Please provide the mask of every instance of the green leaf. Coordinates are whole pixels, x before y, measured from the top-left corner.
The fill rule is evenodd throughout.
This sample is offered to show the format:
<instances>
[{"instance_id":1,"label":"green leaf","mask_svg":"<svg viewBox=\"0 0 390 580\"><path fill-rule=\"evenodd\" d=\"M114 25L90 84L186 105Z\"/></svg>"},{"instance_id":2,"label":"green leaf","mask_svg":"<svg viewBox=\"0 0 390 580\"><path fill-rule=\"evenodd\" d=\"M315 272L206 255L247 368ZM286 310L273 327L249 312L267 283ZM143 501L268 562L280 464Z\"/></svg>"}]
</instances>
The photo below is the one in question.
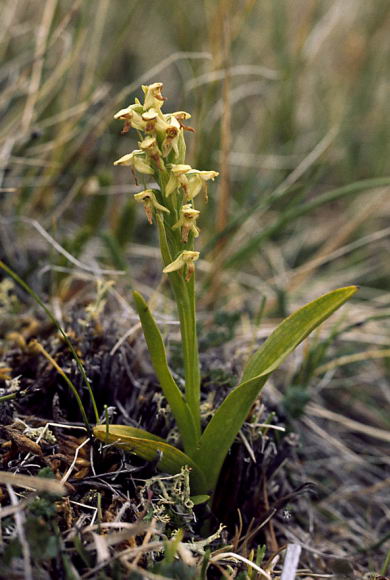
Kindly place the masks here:
<instances>
[{"instance_id":1,"label":"green leaf","mask_svg":"<svg viewBox=\"0 0 390 580\"><path fill-rule=\"evenodd\" d=\"M210 495L204 494L202 495L195 495L190 497L191 500L195 506L198 505L200 505L209 501L210 499Z\"/></svg>"},{"instance_id":2,"label":"green leaf","mask_svg":"<svg viewBox=\"0 0 390 580\"><path fill-rule=\"evenodd\" d=\"M203 475L193 459L175 447L169 444L163 439L142 429L121 425L109 425L108 430L106 425L102 424L94 427L93 430L95 437L105 443L113 443L130 452L148 461L157 461L157 466L159 470L170 474L175 474L179 473L182 467L188 465L191 469L190 476L191 490L197 494L199 489L204 489L205 483Z\"/></svg>"},{"instance_id":3,"label":"green leaf","mask_svg":"<svg viewBox=\"0 0 390 580\"><path fill-rule=\"evenodd\" d=\"M161 334L147 304L139 292L134 291L133 294L137 311L140 318L145 338L151 358L154 369L164 394L170 406L183 440L184 449L190 454L194 449L198 438L198 434L195 421L181 391L174 380L168 366L165 348Z\"/></svg>"},{"instance_id":4,"label":"green leaf","mask_svg":"<svg viewBox=\"0 0 390 580\"><path fill-rule=\"evenodd\" d=\"M336 310L355 294L357 290L357 286L350 286L332 291L309 303L292 314L281 323L259 349L258 351L251 356L244 369L242 378L242 382L246 381L260 374L268 374L277 368L286 357L318 326L325 320Z\"/></svg>"},{"instance_id":5,"label":"green leaf","mask_svg":"<svg viewBox=\"0 0 390 580\"><path fill-rule=\"evenodd\" d=\"M207 478L207 486L203 491L208 492L215 488L224 459L237 434L248 415L255 400L268 377L310 332L327 318L357 291L355 285L333 291L308 304L291 315L281 323L260 348L249 360L244 370L242 381L226 398L218 409L206 428L201 438L199 446L193 458Z\"/></svg>"}]
</instances>

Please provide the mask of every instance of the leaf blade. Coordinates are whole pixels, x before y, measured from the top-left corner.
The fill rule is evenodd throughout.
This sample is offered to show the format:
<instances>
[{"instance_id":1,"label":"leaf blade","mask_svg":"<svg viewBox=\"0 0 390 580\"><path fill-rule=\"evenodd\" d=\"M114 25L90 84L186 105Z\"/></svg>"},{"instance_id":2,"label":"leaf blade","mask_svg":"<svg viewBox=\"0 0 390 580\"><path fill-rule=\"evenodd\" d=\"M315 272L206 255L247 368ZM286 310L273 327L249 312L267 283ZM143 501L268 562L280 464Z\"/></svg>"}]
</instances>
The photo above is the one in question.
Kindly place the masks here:
<instances>
[{"instance_id":1,"label":"leaf blade","mask_svg":"<svg viewBox=\"0 0 390 580\"><path fill-rule=\"evenodd\" d=\"M277 368L281 363L309 334L336 310L357 292L357 286L350 286L348 287L340 288L327 293L297 310L288 317L272 332L270 336L257 351L251 356L244 369L242 379L242 383L260 374L268 374Z\"/></svg>"},{"instance_id":2,"label":"leaf blade","mask_svg":"<svg viewBox=\"0 0 390 580\"><path fill-rule=\"evenodd\" d=\"M155 461L160 455L160 459L156 462L159 470L172 474L177 474L183 466L188 465L191 469L190 475L191 489L193 493L198 493L198 490L203 490L205 485L204 477L196 462L185 453L173 446L169 444L163 439L145 430L123 425L109 425L107 430L106 425L103 424L94 426L93 431L95 437L105 443L112 443L148 461Z\"/></svg>"},{"instance_id":3,"label":"leaf blade","mask_svg":"<svg viewBox=\"0 0 390 580\"><path fill-rule=\"evenodd\" d=\"M153 366L165 396L170 406L182 437L185 450L189 453L194 450L198 437L196 425L194 419L182 393L173 378L168 365L165 348L161 334L147 304L141 294L134 290L133 295L136 307L142 326L145 338L151 358Z\"/></svg>"},{"instance_id":4,"label":"leaf blade","mask_svg":"<svg viewBox=\"0 0 390 580\"><path fill-rule=\"evenodd\" d=\"M193 457L206 477L207 491L215 489L220 471L227 453L246 418L254 402L269 376L306 336L338 308L356 292L357 287L348 287L333 291L311 302L291 315L279 325L262 346L251 358L245 368L242 381L224 400L210 421L202 435L198 448ZM281 341L283 348L279 345Z\"/></svg>"}]
</instances>

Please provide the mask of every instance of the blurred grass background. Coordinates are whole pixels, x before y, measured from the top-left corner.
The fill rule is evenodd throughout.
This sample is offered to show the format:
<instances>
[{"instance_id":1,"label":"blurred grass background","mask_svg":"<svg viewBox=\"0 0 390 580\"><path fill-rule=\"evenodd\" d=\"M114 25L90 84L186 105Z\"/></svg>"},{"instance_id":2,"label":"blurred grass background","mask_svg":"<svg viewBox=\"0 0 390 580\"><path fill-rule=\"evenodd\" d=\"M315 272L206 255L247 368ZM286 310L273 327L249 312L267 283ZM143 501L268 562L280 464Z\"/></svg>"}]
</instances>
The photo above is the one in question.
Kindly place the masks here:
<instances>
[{"instance_id":1,"label":"blurred grass background","mask_svg":"<svg viewBox=\"0 0 390 580\"><path fill-rule=\"evenodd\" d=\"M320 290L348 283L363 284L362 298L380 295L388 286L389 215L388 184L389 132L388 97L389 27L387 0L255 0L154 1L143 3L128 0L3 0L1 27L1 90L0 176L2 257L39 288L37 272L58 271L50 277L51 293L58 293L68 270L74 275L81 270L95 273L114 268L131 272L133 264L142 260L155 231L145 229L143 216L136 211L129 193L135 190L128 172L112 168L112 161L136 146L135 134L123 137L112 113L133 101L141 83L164 81L167 110L190 110L196 134L187 136L190 164L200 169L217 169L222 172L218 184L212 186L209 205L202 215L203 270L213 273L205 303L235 301L227 296L261 294L282 313L288 309L286 294L300 290L310 298ZM63 247L60 254L51 238ZM231 274L239 269L240 277Z\"/></svg>"}]
</instances>

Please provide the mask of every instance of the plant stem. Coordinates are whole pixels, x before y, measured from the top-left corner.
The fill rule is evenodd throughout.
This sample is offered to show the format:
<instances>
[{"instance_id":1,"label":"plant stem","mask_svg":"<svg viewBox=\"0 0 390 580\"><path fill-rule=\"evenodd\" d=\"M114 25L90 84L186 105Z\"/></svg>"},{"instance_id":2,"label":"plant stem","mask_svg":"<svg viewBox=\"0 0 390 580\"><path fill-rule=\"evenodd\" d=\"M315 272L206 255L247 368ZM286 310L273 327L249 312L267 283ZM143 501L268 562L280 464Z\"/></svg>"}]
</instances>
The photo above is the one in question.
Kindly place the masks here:
<instances>
[{"instance_id":1,"label":"plant stem","mask_svg":"<svg viewBox=\"0 0 390 580\"><path fill-rule=\"evenodd\" d=\"M20 392L15 392L0 396L0 403L2 403L6 401L11 400L26 393L26 391L22 391L24 392L18 391Z\"/></svg>"},{"instance_id":2,"label":"plant stem","mask_svg":"<svg viewBox=\"0 0 390 580\"><path fill-rule=\"evenodd\" d=\"M185 382L185 398L196 426L197 438L199 440L201 434L200 425L200 376L195 307L195 276L193 275L189 281L185 282L181 275L175 272L168 275L178 310L182 343L182 348L184 364ZM165 266L172 261L172 255L169 246L165 230L164 219L161 215L157 215L157 220L159 231L160 245L162 260Z\"/></svg>"},{"instance_id":3,"label":"plant stem","mask_svg":"<svg viewBox=\"0 0 390 580\"><path fill-rule=\"evenodd\" d=\"M177 292L177 284L172 284L179 313L185 376L185 394L186 400L196 423L199 437L200 435L200 375L198 345L196 326L195 301L195 274L193 274L190 281L184 282L181 278L181 289Z\"/></svg>"}]
</instances>

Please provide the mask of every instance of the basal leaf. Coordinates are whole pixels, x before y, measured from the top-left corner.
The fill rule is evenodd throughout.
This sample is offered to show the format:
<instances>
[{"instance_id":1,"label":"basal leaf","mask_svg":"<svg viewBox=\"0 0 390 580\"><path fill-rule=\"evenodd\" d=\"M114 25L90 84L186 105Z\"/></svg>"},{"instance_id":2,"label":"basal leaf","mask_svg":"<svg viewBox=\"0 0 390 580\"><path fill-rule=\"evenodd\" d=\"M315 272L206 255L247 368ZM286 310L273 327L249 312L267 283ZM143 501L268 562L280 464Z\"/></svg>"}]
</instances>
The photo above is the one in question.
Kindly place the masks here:
<instances>
[{"instance_id":1,"label":"basal leaf","mask_svg":"<svg viewBox=\"0 0 390 580\"><path fill-rule=\"evenodd\" d=\"M208 492L215 488L222 465L226 455L243 423L248 415L255 400L268 377L309 333L329 316L356 292L357 287L348 287L335 290L308 304L294 313L281 323L260 348L250 359L244 370L243 381L226 398L218 409L206 428L201 438L198 449L193 457L206 477L207 485L204 491Z\"/></svg>"},{"instance_id":2,"label":"basal leaf","mask_svg":"<svg viewBox=\"0 0 390 580\"><path fill-rule=\"evenodd\" d=\"M193 451L198 438L198 434L194 419L184 397L173 378L168 366L165 348L161 334L147 304L143 298L138 292L134 291L133 295L138 314L140 318L145 338L151 358L153 366L162 389L171 409L183 440L184 449L188 452Z\"/></svg>"},{"instance_id":3,"label":"basal leaf","mask_svg":"<svg viewBox=\"0 0 390 580\"><path fill-rule=\"evenodd\" d=\"M174 474L179 473L183 466L188 465L191 469L190 475L191 489L192 493L200 493L199 490L203 490L205 486L204 478L199 468L191 458L180 450L169 444L163 439L144 430L122 425L108 425L108 431L106 425L101 424L94 427L93 432L96 438L105 443L112 443L148 461L156 461L159 470L167 473Z\"/></svg>"},{"instance_id":4,"label":"basal leaf","mask_svg":"<svg viewBox=\"0 0 390 580\"><path fill-rule=\"evenodd\" d=\"M167 443L164 439L143 429L124 425L119 425L109 424L107 429L107 424L98 424L93 429L93 433L97 438L105 443L111 443L115 440L119 440L123 437L137 437L142 439L146 439L163 443Z\"/></svg>"},{"instance_id":5,"label":"basal leaf","mask_svg":"<svg viewBox=\"0 0 390 580\"><path fill-rule=\"evenodd\" d=\"M268 374L277 368L281 363L309 334L343 304L357 292L357 286L350 286L332 291L307 304L289 316L274 330L270 336L256 352L250 358L244 369L242 378L242 382L246 381L260 374Z\"/></svg>"},{"instance_id":6,"label":"basal leaf","mask_svg":"<svg viewBox=\"0 0 390 580\"><path fill-rule=\"evenodd\" d=\"M206 494L201 495L191 496L190 498L194 505L200 505L206 503L210 500L210 496Z\"/></svg>"}]
</instances>

